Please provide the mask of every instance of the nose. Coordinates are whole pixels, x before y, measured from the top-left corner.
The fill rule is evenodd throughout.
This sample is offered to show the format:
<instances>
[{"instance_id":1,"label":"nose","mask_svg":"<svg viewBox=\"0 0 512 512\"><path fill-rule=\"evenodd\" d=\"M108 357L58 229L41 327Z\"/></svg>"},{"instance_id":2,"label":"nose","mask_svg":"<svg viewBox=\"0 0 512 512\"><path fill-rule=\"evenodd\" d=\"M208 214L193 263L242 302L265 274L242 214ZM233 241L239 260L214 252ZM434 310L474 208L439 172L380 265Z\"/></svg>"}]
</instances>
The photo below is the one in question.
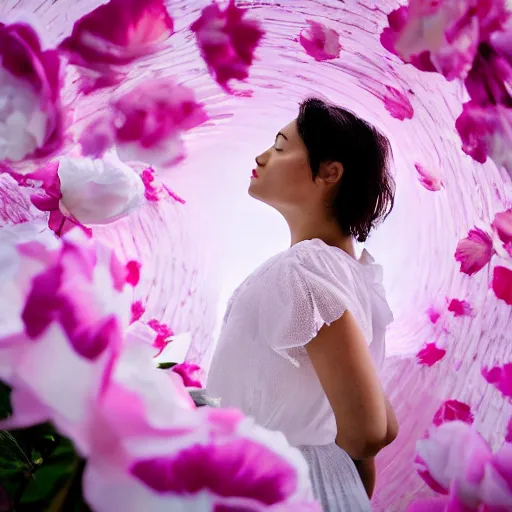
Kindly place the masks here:
<instances>
[{"instance_id":1,"label":"nose","mask_svg":"<svg viewBox=\"0 0 512 512\"><path fill-rule=\"evenodd\" d=\"M266 163L268 159L267 155L268 153L268 151L266 151L262 153L255 158L255 161L258 167L263 167Z\"/></svg>"}]
</instances>

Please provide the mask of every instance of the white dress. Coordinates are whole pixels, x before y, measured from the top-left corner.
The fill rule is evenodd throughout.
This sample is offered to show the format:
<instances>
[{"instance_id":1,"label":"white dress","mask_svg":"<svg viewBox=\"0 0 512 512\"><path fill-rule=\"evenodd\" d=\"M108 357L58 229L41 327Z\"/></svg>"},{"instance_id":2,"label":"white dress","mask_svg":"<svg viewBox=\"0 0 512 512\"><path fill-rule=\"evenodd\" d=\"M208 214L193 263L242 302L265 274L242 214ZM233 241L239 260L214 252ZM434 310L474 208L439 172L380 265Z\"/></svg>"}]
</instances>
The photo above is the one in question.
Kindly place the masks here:
<instances>
[{"instance_id":1,"label":"white dress","mask_svg":"<svg viewBox=\"0 0 512 512\"><path fill-rule=\"evenodd\" d=\"M237 407L266 428L283 432L291 445L298 447L308 462L315 495L327 512L370 511L370 504L353 462L345 452L335 445L336 429L334 414L304 347L318 332L323 325L333 323L348 309L354 315L370 346L371 351L378 367L383 363L386 326L392 321L392 315L386 300L382 283L382 270L365 250L360 260L356 260L340 249L316 239L301 242L270 259L248 277L234 293L228 305L221 334L208 377L207 390L209 396L221 399L221 407Z\"/></svg>"}]
</instances>

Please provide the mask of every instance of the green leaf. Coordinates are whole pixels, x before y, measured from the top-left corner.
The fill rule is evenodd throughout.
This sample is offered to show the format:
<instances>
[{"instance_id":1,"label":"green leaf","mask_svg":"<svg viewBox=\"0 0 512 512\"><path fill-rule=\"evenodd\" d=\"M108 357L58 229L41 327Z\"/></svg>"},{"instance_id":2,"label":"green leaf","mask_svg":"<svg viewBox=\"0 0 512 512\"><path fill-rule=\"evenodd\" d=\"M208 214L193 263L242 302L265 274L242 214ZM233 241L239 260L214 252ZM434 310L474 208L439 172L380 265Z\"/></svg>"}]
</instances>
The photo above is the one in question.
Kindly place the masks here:
<instances>
[{"instance_id":1,"label":"green leaf","mask_svg":"<svg viewBox=\"0 0 512 512\"><path fill-rule=\"evenodd\" d=\"M178 363L168 362L158 363L158 369L169 369L175 366Z\"/></svg>"},{"instance_id":2,"label":"green leaf","mask_svg":"<svg viewBox=\"0 0 512 512\"><path fill-rule=\"evenodd\" d=\"M0 380L0 421L9 418L12 414L12 408L10 398L11 393L12 389Z\"/></svg>"},{"instance_id":3,"label":"green leaf","mask_svg":"<svg viewBox=\"0 0 512 512\"><path fill-rule=\"evenodd\" d=\"M38 502L49 502L58 491L72 475L78 457L72 444L68 439L61 437L57 446L48 457L41 459L39 467L35 470L29 483L22 496L21 503L24 504Z\"/></svg>"},{"instance_id":4,"label":"green leaf","mask_svg":"<svg viewBox=\"0 0 512 512\"><path fill-rule=\"evenodd\" d=\"M30 470L31 464L31 460L20 445L15 437L10 433L6 431L0 431L0 482L2 482L17 475L23 475L25 472Z\"/></svg>"}]
</instances>

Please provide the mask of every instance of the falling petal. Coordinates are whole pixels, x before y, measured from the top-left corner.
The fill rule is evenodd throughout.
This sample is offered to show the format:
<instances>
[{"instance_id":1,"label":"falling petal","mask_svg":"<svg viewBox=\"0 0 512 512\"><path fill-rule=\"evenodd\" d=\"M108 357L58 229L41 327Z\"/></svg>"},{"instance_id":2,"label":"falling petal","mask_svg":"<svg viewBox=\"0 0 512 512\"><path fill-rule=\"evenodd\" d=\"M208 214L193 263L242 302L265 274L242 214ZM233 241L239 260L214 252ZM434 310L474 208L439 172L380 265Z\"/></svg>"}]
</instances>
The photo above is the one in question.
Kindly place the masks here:
<instances>
[{"instance_id":1,"label":"falling petal","mask_svg":"<svg viewBox=\"0 0 512 512\"><path fill-rule=\"evenodd\" d=\"M446 355L446 350L441 348L437 347L436 343L428 343L417 353L416 358L419 364L427 366L432 366Z\"/></svg>"},{"instance_id":2,"label":"falling petal","mask_svg":"<svg viewBox=\"0 0 512 512\"><path fill-rule=\"evenodd\" d=\"M455 260L461 263L460 271L468 275L472 275L480 270L488 264L493 254L492 241L491 237L487 233L476 227L469 231L468 236L458 242L455 254Z\"/></svg>"}]
</instances>

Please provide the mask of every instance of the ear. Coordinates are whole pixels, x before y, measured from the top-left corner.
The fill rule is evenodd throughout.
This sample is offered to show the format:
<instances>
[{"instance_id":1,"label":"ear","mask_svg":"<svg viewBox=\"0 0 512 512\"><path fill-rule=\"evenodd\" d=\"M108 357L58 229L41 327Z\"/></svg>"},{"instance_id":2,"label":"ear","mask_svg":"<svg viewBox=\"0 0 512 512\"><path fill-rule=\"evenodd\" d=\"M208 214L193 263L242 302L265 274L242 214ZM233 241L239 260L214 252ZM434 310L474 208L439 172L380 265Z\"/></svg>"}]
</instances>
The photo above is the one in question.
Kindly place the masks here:
<instances>
[{"instance_id":1,"label":"ear","mask_svg":"<svg viewBox=\"0 0 512 512\"><path fill-rule=\"evenodd\" d=\"M343 166L340 162L335 161L331 162L325 162L320 165L318 176L321 179L327 184L332 185L336 184L340 181L344 171Z\"/></svg>"}]
</instances>

